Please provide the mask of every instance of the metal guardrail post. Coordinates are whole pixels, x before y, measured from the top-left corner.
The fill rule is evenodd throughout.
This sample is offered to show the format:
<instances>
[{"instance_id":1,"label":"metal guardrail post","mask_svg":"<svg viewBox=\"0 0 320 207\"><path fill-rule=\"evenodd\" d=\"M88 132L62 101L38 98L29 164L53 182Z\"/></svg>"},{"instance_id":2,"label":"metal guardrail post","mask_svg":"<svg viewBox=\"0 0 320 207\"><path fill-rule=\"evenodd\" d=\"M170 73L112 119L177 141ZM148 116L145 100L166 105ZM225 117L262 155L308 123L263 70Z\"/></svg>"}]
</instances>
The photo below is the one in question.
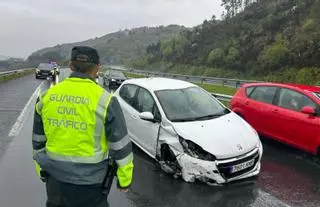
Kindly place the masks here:
<instances>
[{"instance_id":1,"label":"metal guardrail post","mask_svg":"<svg viewBox=\"0 0 320 207\"><path fill-rule=\"evenodd\" d=\"M240 81L236 81L235 89L236 87L237 89L240 85Z\"/></svg>"},{"instance_id":2,"label":"metal guardrail post","mask_svg":"<svg viewBox=\"0 0 320 207\"><path fill-rule=\"evenodd\" d=\"M222 86L226 86L224 85L228 82L226 80L222 80Z\"/></svg>"}]
</instances>

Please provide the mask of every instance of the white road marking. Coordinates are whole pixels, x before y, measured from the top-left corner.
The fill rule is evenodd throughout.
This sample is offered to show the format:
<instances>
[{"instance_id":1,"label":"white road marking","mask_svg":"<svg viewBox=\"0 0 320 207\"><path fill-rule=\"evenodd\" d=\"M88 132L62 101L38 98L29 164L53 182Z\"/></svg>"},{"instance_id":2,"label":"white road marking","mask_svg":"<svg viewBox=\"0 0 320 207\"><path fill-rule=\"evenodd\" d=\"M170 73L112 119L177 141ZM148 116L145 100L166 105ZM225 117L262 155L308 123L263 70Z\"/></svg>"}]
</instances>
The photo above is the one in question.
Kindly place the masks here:
<instances>
[{"instance_id":1,"label":"white road marking","mask_svg":"<svg viewBox=\"0 0 320 207\"><path fill-rule=\"evenodd\" d=\"M44 82L42 82L37 88L34 92L21 112L15 123L12 127L8 135L9 137L13 137L18 136L26 119L25 120L25 116L27 112L27 110L32 102L33 101L36 99L39 94L41 88Z\"/></svg>"}]
</instances>

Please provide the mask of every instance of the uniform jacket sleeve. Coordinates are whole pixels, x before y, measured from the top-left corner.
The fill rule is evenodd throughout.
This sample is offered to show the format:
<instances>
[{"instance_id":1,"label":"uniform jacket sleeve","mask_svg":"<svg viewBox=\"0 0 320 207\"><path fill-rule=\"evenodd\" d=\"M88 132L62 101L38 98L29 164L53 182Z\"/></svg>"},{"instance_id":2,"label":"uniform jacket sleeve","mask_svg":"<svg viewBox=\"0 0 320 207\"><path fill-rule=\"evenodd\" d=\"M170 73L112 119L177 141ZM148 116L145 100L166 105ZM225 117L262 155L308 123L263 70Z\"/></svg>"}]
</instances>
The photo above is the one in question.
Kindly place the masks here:
<instances>
[{"instance_id":1,"label":"uniform jacket sleeve","mask_svg":"<svg viewBox=\"0 0 320 207\"><path fill-rule=\"evenodd\" d=\"M106 120L105 129L108 142L109 150L109 154L116 162L118 166L117 174L118 182L118 186L121 188L127 188L131 185L133 172L133 161L132 144L128 136L128 134L124 116L122 110L116 97L113 96L108 106Z\"/></svg>"},{"instance_id":2,"label":"uniform jacket sleeve","mask_svg":"<svg viewBox=\"0 0 320 207\"><path fill-rule=\"evenodd\" d=\"M39 152L44 150L45 149L46 141L46 137L44 131L43 123L41 115L42 105L40 98L38 98L36 104L35 108L33 126L32 135L32 139L33 155L34 155ZM40 167L36 161L35 160L36 170L38 175L40 176L40 171L41 171Z\"/></svg>"}]
</instances>

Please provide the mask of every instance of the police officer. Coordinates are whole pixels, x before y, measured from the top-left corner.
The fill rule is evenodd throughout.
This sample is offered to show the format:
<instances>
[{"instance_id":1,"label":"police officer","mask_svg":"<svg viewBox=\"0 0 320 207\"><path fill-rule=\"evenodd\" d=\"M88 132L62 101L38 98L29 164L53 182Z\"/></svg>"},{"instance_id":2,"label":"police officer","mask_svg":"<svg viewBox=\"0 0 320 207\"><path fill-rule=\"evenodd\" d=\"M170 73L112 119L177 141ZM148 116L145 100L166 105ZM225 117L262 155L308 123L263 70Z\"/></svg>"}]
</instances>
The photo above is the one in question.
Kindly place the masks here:
<instances>
[{"instance_id":1,"label":"police officer","mask_svg":"<svg viewBox=\"0 0 320 207\"><path fill-rule=\"evenodd\" d=\"M42 180L46 182L47 200L46 207L97 207L108 206L107 198L102 193L102 185L108 170L108 158L112 157L118 165L116 173L119 190L126 193L132 182L133 162L132 146L127 134L127 130L123 114L117 99L95 83L99 66L99 57L97 51L89 47L79 46L72 49L70 65L72 72L70 77L41 94L37 100L34 121L32 142L33 148L33 153L37 171Z\"/></svg>"}]
</instances>

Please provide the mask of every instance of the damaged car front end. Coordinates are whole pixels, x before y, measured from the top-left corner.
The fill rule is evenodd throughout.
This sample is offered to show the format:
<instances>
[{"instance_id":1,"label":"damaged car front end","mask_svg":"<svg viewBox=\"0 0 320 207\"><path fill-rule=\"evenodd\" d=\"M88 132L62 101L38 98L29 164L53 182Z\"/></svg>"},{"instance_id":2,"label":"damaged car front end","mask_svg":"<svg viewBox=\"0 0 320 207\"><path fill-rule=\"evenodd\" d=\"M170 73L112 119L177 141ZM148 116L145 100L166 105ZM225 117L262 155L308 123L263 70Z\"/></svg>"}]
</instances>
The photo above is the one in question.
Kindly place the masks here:
<instances>
[{"instance_id":1,"label":"damaged car front end","mask_svg":"<svg viewBox=\"0 0 320 207\"><path fill-rule=\"evenodd\" d=\"M261 165L260 162L263 150L260 140L252 150L239 156L223 159L218 159L212 154L204 150L203 148L191 141L183 138L178 134L172 126L161 126L159 136L158 149L159 153L157 157L161 167L161 169L168 173L173 174L176 178L180 177L187 182L193 182L198 181L206 183L210 185L219 185L237 180L248 178L259 174Z\"/></svg>"}]
</instances>

